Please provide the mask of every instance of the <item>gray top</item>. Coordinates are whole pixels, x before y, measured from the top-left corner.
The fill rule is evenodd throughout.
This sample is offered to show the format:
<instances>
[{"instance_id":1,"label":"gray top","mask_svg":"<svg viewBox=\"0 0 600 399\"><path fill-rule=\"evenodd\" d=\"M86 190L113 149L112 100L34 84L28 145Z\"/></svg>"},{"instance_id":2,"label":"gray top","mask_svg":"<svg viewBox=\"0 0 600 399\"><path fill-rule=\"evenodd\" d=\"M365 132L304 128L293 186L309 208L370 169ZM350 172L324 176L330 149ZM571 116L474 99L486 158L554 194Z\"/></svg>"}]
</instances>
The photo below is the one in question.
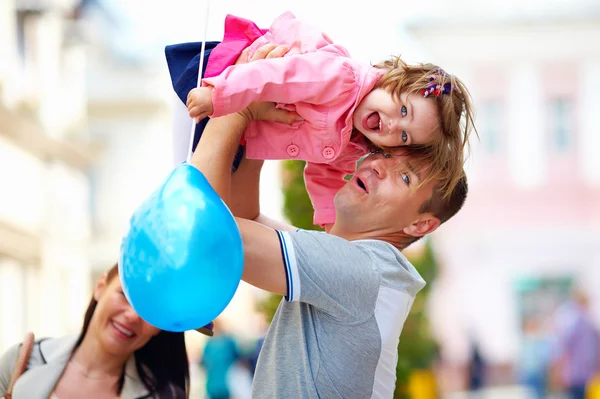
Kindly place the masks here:
<instances>
[{"instance_id":1,"label":"gray top","mask_svg":"<svg viewBox=\"0 0 600 399\"><path fill-rule=\"evenodd\" d=\"M253 385L253 398L392 398L396 379L397 349L400 333L417 292L424 287L425 282L401 252L390 244L377 240L348 241L326 233L300 230L294 233L278 232L287 275L288 295L280 304L270 328L260 355Z\"/></svg>"},{"instance_id":2,"label":"gray top","mask_svg":"<svg viewBox=\"0 0 600 399\"><path fill-rule=\"evenodd\" d=\"M52 338L37 341L34 346L28 364L28 369L17 381L13 390L13 399L45 399L49 397L53 390L68 362L77 340L77 335L69 335L54 339ZM131 356L126 365L124 386L121 395L123 399L139 399L148 397L148 391L140 380L136 368L134 356ZM6 393L20 349L20 343L10 348L0 359L0 398Z\"/></svg>"}]
</instances>

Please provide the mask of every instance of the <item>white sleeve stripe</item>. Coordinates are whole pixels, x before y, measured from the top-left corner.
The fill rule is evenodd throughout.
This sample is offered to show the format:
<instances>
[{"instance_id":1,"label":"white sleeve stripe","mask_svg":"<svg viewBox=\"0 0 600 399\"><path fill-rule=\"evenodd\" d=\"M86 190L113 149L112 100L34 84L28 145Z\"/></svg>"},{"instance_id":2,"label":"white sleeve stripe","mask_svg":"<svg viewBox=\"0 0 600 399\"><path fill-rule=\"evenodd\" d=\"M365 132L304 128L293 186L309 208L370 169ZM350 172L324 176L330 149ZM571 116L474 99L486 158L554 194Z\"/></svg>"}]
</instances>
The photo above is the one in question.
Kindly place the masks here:
<instances>
[{"instance_id":1,"label":"white sleeve stripe","mask_svg":"<svg viewBox=\"0 0 600 399\"><path fill-rule=\"evenodd\" d=\"M286 300L291 300L288 298L292 297L293 291L292 287L292 283L290 279L291 274L289 268L289 259L285 243L284 238L281 231L277 231L283 260L286 274L287 294L285 297Z\"/></svg>"},{"instance_id":2,"label":"white sleeve stripe","mask_svg":"<svg viewBox=\"0 0 600 399\"><path fill-rule=\"evenodd\" d=\"M287 281L287 285L288 291L286 297L285 297L287 301L298 301L300 298L300 281L294 247L290 236L288 232L278 231L282 253L283 261L284 259Z\"/></svg>"}]
</instances>

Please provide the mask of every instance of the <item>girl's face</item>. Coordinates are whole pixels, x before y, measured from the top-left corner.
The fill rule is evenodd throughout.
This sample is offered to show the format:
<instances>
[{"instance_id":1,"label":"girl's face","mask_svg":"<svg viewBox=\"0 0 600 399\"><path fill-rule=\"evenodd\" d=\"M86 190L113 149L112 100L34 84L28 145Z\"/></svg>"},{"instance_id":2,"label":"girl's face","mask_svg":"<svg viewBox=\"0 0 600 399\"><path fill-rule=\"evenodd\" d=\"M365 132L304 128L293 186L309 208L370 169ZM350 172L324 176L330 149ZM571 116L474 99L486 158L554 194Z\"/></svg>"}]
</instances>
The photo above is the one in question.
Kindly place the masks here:
<instances>
[{"instance_id":1,"label":"girl's face","mask_svg":"<svg viewBox=\"0 0 600 399\"><path fill-rule=\"evenodd\" d=\"M119 278L115 277L108 283L104 275L98 282L94 291L94 297L98 302L89 327L90 333L94 334L102 347L111 355L127 357L132 353L142 347L154 336L158 334L160 330L152 326L139 317L128 302L123 292Z\"/></svg>"},{"instance_id":2,"label":"girl's face","mask_svg":"<svg viewBox=\"0 0 600 399\"><path fill-rule=\"evenodd\" d=\"M435 101L416 94L401 93L398 99L394 98L387 90L379 88L371 91L360 103L353 114L353 123L355 128L370 140L374 144L380 147L394 147L418 144L432 144L435 132L439 125L439 114Z\"/></svg>"}]
</instances>

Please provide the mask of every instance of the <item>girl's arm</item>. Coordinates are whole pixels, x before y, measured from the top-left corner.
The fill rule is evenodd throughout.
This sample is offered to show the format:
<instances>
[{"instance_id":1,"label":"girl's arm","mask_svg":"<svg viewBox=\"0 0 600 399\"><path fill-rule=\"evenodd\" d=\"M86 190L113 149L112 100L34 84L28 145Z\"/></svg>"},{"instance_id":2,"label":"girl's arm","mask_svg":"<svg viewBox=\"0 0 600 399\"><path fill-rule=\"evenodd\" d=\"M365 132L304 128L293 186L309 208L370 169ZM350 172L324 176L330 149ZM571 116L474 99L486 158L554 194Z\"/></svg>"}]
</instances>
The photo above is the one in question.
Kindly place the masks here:
<instances>
[{"instance_id":1,"label":"girl's arm","mask_svg":"<svg viewBox=\"0 0 600 399\"><path fill-rule=\"evenodd\" d=\"M328 232L335 221L335 211L334 198L336 194L347 182L343 177L354 173L356 168L356 162L352 160L341 160L333 164L318 164L307 162L304 172L304 177L306 188L314 208L314 224L323 227Z\"/></svg>"},{"instance_id":2,"label":"girl's arm","mask_svg":"<svg viewBox=\"0 0 600 399\"><path fill-rule=\"evenodd\" d=\"M203 79L203 85L212 87L212 118L240 111L255 101L266 101L290 104L301 102L305 102L317 105L333 104L343 100L345 95L354 95L357 86L355 70L351 59L342 56L336 46L332 45L321 49L317 52L280 58L260 60L246 64L229 67L220 76Z\"/></svg>"}]
</instances>

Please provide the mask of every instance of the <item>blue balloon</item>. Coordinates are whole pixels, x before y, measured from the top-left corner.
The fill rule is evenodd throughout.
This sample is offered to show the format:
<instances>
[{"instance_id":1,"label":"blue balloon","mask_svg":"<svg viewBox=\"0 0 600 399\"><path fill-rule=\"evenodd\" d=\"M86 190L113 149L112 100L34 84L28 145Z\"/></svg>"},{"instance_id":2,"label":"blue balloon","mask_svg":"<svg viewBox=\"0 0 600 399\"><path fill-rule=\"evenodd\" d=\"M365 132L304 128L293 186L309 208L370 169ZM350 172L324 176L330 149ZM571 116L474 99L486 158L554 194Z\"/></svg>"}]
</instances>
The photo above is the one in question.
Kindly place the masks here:
<instances>
[{"instance_id":1,"label":"blue balloon","mask_svg":"<svg viewBox=\"0 0 600 399\"><path fill-rule=\"evenodd\" d=\"M201 172L190 164L183 164L173 171L162 186L149 197L135 212L130 221L130 229L122 241L119 272L125 295L139 316L152 325L163 330L179 332L199 328L209 323L223 311L234 295L241 279L243 268L243 252L242 239L232 214Z\"/></svg>"}]
</instances>

